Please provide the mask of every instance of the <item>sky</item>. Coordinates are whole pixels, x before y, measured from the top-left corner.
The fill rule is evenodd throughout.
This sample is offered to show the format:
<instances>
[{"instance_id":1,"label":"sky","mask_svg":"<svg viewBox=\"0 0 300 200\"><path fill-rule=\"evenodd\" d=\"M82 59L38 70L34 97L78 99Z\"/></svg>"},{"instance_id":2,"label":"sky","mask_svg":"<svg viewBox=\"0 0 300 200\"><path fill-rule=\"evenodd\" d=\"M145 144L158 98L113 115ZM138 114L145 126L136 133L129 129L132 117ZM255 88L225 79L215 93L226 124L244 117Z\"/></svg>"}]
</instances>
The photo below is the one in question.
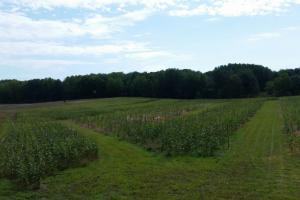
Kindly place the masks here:
<instances>
[{"instance_id":1,"label":"sky","mask_svg":"<svg viewBox=\"0 0 300 200\"><path fill-rule=\"evenodd\" d=\"M215 67L230 63L245 63L260 64L275 70L300 67L300 0L0 0L0 79L15 79L24 80L49 77L62 79L70 75L97 73L144 71L156 71L169 68L190 69L205 72L211 70Z\"/></svg>"}]
</instances>

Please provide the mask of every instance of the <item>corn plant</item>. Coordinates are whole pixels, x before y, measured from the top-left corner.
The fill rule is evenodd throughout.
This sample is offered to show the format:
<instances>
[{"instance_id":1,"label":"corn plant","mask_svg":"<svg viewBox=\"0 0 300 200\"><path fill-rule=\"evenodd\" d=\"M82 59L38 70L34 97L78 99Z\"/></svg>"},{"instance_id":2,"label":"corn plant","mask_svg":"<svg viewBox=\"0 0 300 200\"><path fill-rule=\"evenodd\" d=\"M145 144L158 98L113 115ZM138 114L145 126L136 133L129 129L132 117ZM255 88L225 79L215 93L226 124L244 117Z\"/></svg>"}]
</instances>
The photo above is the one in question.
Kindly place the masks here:
<instances>
[{"instance_id":1,"label":"corn plant","mask_svg":"<svg viewBox=\"0 0 300 200\"><path fill-rule=\"evenodd\" d=\"M55 122L27 122L19 121L17 122L9 122L6 128L6 133L0 142L0 176L1 176L15 180L19 185L31 188L38 188L42 178L55 173L56 171L65 169L69 167L82 164L97 157L97 145L74 130L67 128L60 124Z\"/></svg>"},{"instance_id":2,"label":"corn plant","mask_svg":"<svg viewBox=\"0 0 300 200\"><path fill-rule=\"evenodd\" d=\"M167 107L161 107L154 110L140 108L124 111L118 111L107 114L97 115L99 116L81 117L75 121L88 127L104 133L116 136L133 143L139 144L147 149L159 152L163 152L169 155L190 154L204 156L210 156L226 144L229 145L229 137L240 125L244 123L259 109L263 102L261 99L253 99L248 100L241 100L218 104L217 106L205 108L198 106L185 105L166 108Z\"/></svg>"},{"instance_id":3,"label":"corn plant","mask_svg":"<svg viewBox=\"0 0 300 200\"><path fill-rule=\"evenodd\" d=\"M299 149L300 143L300 97L285 97L280 100L281 110L282 110L282 114L284 121L284 132L289 135L288 136L289 144L292 151Z\"/></svg>"}]
</instances>

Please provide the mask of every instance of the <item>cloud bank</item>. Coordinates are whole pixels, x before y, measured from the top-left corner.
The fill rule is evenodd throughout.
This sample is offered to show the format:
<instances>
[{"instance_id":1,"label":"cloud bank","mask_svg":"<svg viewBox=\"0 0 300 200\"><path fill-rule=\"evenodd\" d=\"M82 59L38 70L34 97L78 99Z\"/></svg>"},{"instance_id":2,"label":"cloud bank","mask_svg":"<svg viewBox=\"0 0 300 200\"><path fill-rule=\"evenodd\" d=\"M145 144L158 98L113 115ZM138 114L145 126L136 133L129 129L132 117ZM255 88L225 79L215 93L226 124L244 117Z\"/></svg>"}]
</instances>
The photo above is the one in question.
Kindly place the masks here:
<instances>
[{"instance_id":1,"label":"cloud bank","mask_svg":"<svg viewBox=\"0 0 300 200\"><path fill-rule=\"evenodd\" d=\"M18 64L19 59L21 66L26 61L33 63L36 58L38 63L44 64L40 59L45 59L45 63L60 63L63 65L78 63L88 63L90 57L102 58L113 63L112 59L104 57L108 55L123 59L136 60L137 62L148 61L154 59L171 59L182 57L175 54L172 49L166 49L162 46L157 46L153 45L149 42L141 42L139 37L122 38L116 39L120 35L130 29L156 15L161 15L172 18L198 16L207 16L207 22L217 21L223 17L259 16L270 15L278 15L286 13L294 6L300 5L300 0L1 0L0 5L0 67L6 66L10 66L8 63ZM272 32L265 32L251 35L248 39L250 41L259 41L281 37L282 33ZM289 31L294 30L298 30L298 27L289 27ZM73 61L74 58L82 58L82 61ZM24 60L21 62L20 56ZM58 58L63 60L58 62ZM49 62L52 58L53 62Z\"/></svg>"}]
</instances>

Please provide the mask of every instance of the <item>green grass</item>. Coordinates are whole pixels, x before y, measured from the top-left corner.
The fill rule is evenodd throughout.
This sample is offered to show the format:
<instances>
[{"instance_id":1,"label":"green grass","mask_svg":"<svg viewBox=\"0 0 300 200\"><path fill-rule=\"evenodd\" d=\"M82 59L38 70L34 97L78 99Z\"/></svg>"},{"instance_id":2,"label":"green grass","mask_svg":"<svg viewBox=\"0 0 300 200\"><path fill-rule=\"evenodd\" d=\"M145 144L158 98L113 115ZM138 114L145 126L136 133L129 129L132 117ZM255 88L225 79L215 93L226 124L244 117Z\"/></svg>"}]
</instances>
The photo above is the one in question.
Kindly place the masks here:
<instances>
[{"instance_id":1,"label":"green grass","mask_svg":"<svg viewBox=\"0 0 300 200\"><path fill-rule=\"evenodd\" d=\"M186 156L169 158L148 152L137 146L93 131L79 126L70 121L62 122L67 126L72 127L86 136L91 138L97 143L99 150L99 160L93 162L85 167L69 169L43 180L41 189L34 191L21 191L9 181L0 179L0 199L6 200L15 199L95 199L99 200L104 199L139 199L176 199L180 200L187 199L250 199L293 199L297 200L300 195L300 155L291 154L287 146L286 137L282 132L283 121L281 115L278 101L267 101L252 119L232 136L229 151L220 151L217 157L205 158L199 158Z\"/></svg>"},{"instance_id":2,"label":"green grass","mask_svg":"<svg viewBox=\"0 0 300 200\"><path fill-rule=\"evenodd\" d=\"M214 199L295 199L300 198L300 157L289 153L285 136L281 131L283 125L278 101L268 101L250 122L237 132L230 149L221 161L221 170L213 174L213 179L207 182L206 188L209 193L208 196Z\"/></svg>"}]
</instances>

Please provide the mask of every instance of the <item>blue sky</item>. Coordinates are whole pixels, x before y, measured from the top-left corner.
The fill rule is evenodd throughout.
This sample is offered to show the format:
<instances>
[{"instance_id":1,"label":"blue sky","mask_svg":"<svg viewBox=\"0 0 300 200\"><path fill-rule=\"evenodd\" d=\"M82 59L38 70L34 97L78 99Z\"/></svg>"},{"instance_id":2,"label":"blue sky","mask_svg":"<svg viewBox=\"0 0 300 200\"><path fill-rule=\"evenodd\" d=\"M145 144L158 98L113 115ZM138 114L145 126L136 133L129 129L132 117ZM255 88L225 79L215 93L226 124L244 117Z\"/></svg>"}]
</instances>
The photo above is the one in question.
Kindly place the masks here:
<instances>
[{"instance_id":1,"label":"blue sky","mask_svg":"<svg viewBox=\"0 0 300 200\"><path fill-rule=\"evenodd\" d=\"M144 71L155 71L168 68L188 68L205 72L210 70L219 65L230 63L248 63L261 64L269 67L274 70L300 67L300 0L153 0L0 0L0 79L25 79L50 77L62 79L68 75L98 73Z\"/></svg>"}]
</instances>

